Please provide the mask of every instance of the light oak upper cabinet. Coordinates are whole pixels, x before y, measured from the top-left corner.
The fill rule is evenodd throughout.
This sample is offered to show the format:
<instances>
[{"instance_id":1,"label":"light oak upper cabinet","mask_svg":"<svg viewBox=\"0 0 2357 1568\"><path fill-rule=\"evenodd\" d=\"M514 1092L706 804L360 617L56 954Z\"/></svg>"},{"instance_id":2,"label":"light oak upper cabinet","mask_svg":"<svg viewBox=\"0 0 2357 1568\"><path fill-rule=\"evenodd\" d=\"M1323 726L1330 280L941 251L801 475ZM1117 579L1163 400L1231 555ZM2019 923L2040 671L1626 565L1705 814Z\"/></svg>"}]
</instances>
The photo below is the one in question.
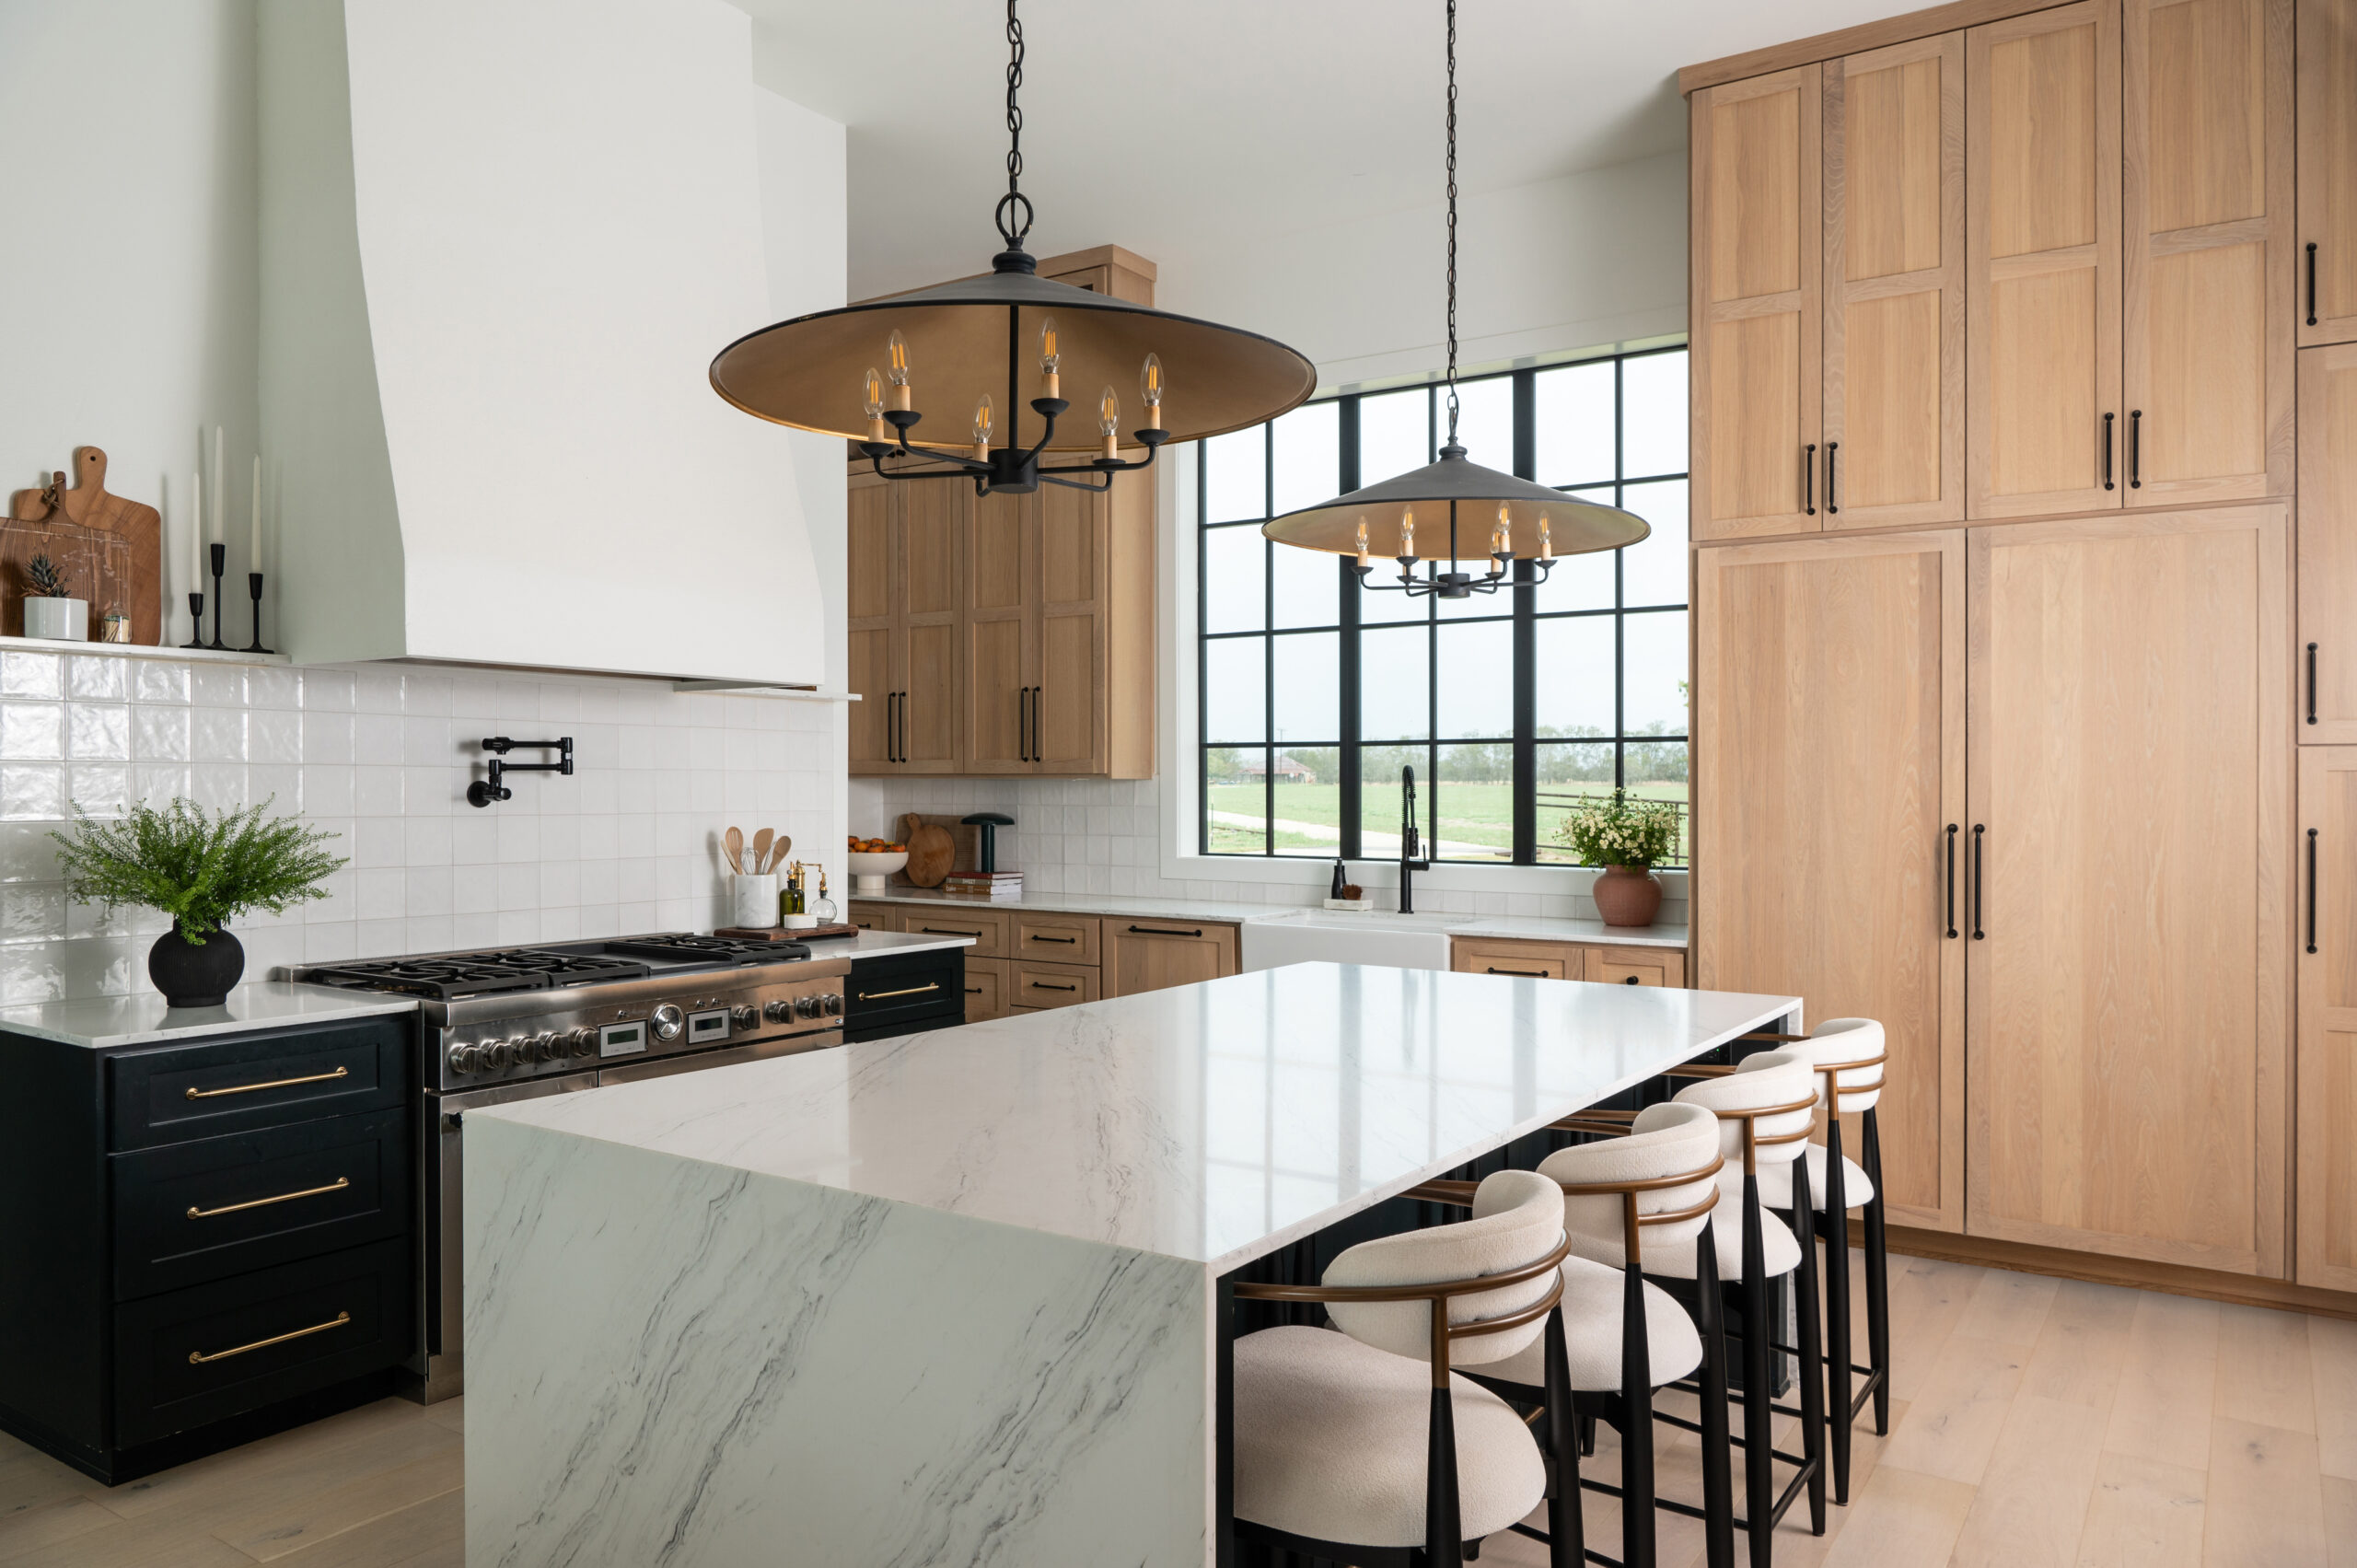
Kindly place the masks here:
<instances>
[{"instance_id":1,"label":"light oak upper cabinet","mask_svg":"<svg viewBox=\"0 0 2357 1568\"><path fill-rule=\"evenodd\" d=\"M1823 67L1824 347L1822 522L1827 529L1958 521L1964 517L1965 392L1965 38L1959 31L1827 63Z\"/></svg>"},{"instance_id":2,"label":"light oak upper cabinet","mask_svg":"<svg viewBox=\"0 0 2357 1568\"><path fill-rule=\"evenodd\" d=\"M964 708L966 771L979 774L1035 772L1030 763L1031 705L1038 657L1038 582L1039 545L1033 496L991 495L976 500L966 599Z\"/></svg>"},{"instance_id":3,"label":"light oak upper cabinet","mask_svg":"<svg viewBox=\"0 0 2357 1568\"><path fill-rule=\"evenodd\" d=\"M2124 505L2177 505L2290 494L2293 478L2292 0L2126 0L2122 21Z\"/></svg>"},{"instance_id":4,"label":"light oak upper cabinet","mask_svg":"<svg viewBox=\"0 0 2357 1568\"><path fill-rule=\"evenodd\" d=\"M2303 742L2357 745L2357 343L2301 351L2298 354L2300 429L2298 552L2300 717L2295 733Z\"/></svg>"},{"instance_id":5,"label":"light oak upper cabinet","mask_svg":"<svg viewBox=\"0 0 2357 1568\"><path fill-rule=\"evenodd\" d=\"M2288 518L2281 505L2143 517L2049 522L1971 530L1968 859L1978 872L1970 890L1968 958L1968 1230L1975 1235L2234 1272L2280 1275L2284 1266L2287 948L2292 900L2286 620Z\"/></svg>"},{"instance_id":6,"label":"light oak upper cabinet","mask_svg":"<svg viewBox=\"0 0 2357 1568\"><path fill-rule=\"evenodd\" d=\"M1821 440L1821 68L1811 65L1697 93L1692 102L1691 435L1692 533L1701 540L1813 530L1822 526L1815 470Z\"/></svg>"},{"instance_id":7,"label":"light oak upper cabinet","mask_svg":"<svg viewBox=\"0 0 2357 1568\"><path fill-rule=\"evenodd\" d=\"M958 729L953 678L958 667L959 591L967 508L957 485L891 484L870 476L850 480L847 523L847 629L849 685L861 698L852 722L850 761L853 773L947 773L957 766Z\"/></svg>"},{"instance_id":8,"label":"light oak upper cabinet","mask_svg":"<svg viewBox=\"0 0 2357 1568\"><path fill-rule=\"evenodd\" d=\"M2357 0L2297 0L2298 340L2302 346L2357 341Z\"/></svg>"},{"instance_id":9,"label":"light oak upper cabinet","mask_svg":"<svg viewBox=\"0 0 2357 1568\"><path fill-rule=\"evenodd\" d=\"M2298 958L2298 1096L2295 1278L2301 1284L2357 1291L2357 748L2315 748L2301 754L2299 804L2305 885Z\"/></svg>"},{"instance_id":10,"label":"light oak upper cabinet","mask_svg":"<svg viewBox=\"0 0 2357 1568\"><path fill-rule=\"evenodd\" d=\"M1965 545L1963 529L1725 546L1696 553L1694 952L1701 988L1801 994L1809 1020L1857 1015L1882 1021L1888 1043L1887 1086L1878 1109L1885 1190L1899 1223L1958 1231L1964 1221L1964 957L1956 917L1960 854L1947 827L1961 820L1965 785Z\"/></svg>"},{"instance_id":11,"label":"light oak upper cabinet","mask_svg":"<svg viewBox=\"0 0 2357 1568\"><path fill-rule=\"evenodd\" d=\"M1994 518L2101 509L2121 505L2120 53L2119 0L2083 0L1968 30L1968 482L1970 517Z\"/></svg>"}]
</instances>

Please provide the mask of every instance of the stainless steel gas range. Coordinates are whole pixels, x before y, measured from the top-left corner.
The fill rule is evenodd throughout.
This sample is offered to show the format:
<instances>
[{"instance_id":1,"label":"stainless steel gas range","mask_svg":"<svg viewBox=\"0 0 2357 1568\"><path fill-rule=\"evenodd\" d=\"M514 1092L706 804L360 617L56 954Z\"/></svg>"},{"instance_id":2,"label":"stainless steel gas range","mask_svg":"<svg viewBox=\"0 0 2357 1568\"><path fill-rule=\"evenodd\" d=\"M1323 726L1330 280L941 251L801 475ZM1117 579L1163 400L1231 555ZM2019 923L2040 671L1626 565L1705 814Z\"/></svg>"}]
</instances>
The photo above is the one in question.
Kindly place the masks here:
<instances>
[{"instance_id":1,"label":"stainless steel gas range","mask_svg":"<svg viewBox=\"0 0 2357 1568\"><path fill-rule=\"evenodd\" d=\"M428 1404L463 1392L460 1255L464 1115L482 1107L841 1045L847 961L814 958L806 945L673 934L300 967L289 978L313 984L421 997L420 1229L421 1342L410 1364Z\"/></svg>"}]
</instances>

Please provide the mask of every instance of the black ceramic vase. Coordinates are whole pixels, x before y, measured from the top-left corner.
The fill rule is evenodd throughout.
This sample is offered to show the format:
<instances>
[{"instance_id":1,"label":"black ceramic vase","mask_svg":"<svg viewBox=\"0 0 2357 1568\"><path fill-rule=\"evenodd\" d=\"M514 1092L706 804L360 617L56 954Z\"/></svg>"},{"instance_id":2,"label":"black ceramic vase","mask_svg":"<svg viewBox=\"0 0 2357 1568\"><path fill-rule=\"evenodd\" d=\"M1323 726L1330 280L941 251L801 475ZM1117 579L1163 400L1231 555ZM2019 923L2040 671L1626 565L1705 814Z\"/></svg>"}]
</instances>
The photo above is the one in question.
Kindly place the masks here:
<instances>
[{"instance_id":1,"label":"black ceramic vase","mask_svg":"<svg viewBox=\"0 0 2357 1568\"><path fill-rule=\"evenodd\" d=\"M187 941L177 920L171 931L158 937L151 948L147 966L151 980L172 1008L221 1006L242 975L246 957L238 939L225 928L213 931L201 946Z\"/></svg>"}]
</instances>

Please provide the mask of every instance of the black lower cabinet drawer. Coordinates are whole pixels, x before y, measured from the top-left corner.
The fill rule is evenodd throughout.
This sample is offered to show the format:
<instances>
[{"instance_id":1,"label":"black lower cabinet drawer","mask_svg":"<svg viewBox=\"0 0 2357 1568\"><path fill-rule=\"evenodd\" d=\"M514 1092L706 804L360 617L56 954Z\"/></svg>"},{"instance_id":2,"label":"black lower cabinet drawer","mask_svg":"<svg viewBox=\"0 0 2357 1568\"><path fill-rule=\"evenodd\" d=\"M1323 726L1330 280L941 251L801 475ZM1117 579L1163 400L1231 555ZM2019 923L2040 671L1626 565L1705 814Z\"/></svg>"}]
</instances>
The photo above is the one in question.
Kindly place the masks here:
<instances>
[{"instance_id":1,"label":"black lower cabinet drawer","mask_svg":"<svg viewBox=\"0 0 2357 1568\"><path fill-rule=\"evenodd\" d=\"M405 1234L411 1226L412 1111L405 1107L365 1115L340 1117L111 1156L116 1298L126 1301Z\"/></svg>"},{"instance_id":2,"label":"black lower cabinet drawer","mask_svg":"<svg viewBox=\"0 0 2357 1568\"><path fill-rule=\"evenodd\" d=\"M404 1105L412 1095L410 1057L415 1034L414 1015L393 1015L272 1033L233 1037L115 1053L109 1061L110 1146L117 1150L149 1147Z\"/></svg>"},{"instance_id":3,"label":"black lower cabinet drawer","mask_svg":"<svg viewBox=\"0 0 2357 1568\"><path fill-rule=\"evenodd\" d=\"M847 1042L878 1039L961 1024L964 1020L964 947L923 951L905 957L863 960L854 964L845 985L844 1037Z\"/></svg>"},{"instance_id":4,"label":"black lower cabinet drawer","mask_svg":"<svg viewBox=\"0 0 2357 1568\"><path fill-rule=\"evenodd\" d=\"M410 1245L399 1238L120 1305L115 1309L115 1447L145 1443L392 1365L408 1353L412 1315Z\"/></svg>"}]
</instances>

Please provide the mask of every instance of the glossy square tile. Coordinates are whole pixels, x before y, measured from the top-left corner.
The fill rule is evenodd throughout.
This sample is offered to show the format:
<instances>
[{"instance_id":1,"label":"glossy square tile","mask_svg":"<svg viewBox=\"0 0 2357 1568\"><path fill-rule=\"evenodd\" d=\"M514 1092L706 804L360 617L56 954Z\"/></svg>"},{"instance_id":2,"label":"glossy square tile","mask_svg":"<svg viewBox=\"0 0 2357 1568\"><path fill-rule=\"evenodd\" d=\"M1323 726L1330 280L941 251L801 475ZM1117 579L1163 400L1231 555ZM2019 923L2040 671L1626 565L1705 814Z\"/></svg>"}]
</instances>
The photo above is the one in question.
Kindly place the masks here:
<instances>
[{"instance_id":1,"label":"glossy square tile","mask_svg":"<svg viewBox=\"0 0 2357 1568\"><path fill-rule=\"evenodd\" d=\"M242 707L231 708L195 706L191 711L190 758L198 762L243 762L247 756L247 714Z\"/></svg>"},{"instance_id":2,"label":"glossy square tile","mask_svg":"<svg viewBox=\"0 0 2357 1568\"><path fill-rule=\"evenodd\" d=\"M58 654L12 649L0 654L0 699L56 699L62 695L62 657Z\"/></svg>"},{"instance_id":3,"label":"glossy square tile","mask_svg":"<svg viewBox=\"0 0 2357 1568\"><path fill-rule=\"evenodd\" d=\"M64 758L66 738L65 708L63 703L17 701L0 702L0 758L28 761L52 761Z\"/></svg>"},{"instance_id":4,"label":"glossy square tile","mask_svg":"<svg viewBox=\"0 0 2357 1568\"><path fill-rule=\"evenodd\" d=\"M65 659L64 695L77 701L125 701L130 693L130 661L120 657L101 656L67 656Z\"/></svg>"},{"instance_id":5,"label":"glossy square tile","mask_svg":"<svg viewBox=\"0 0 2357 1568\"><path fill-rule=\"evenodd\" d=\"M0 817L10 820L53 819L65 816L63 767L30 764L12 764L0 768Z\"/></svg>"},{"instance_id":6,"label":"glossy square tile","mask_svg":"<svg viewBox=\"0 0 2357 1568\"><path fill-rule=\"evenodd\" d=\"M350 714L332 711L314 712L307 710L302 716L302 760L307 763L351 763L355 760L354 719ZM307 673L307 697L310 676Z\"/></svg>"},{"instance_id":7,"label":"glossy square tile","mask_svg":"<svg viewBox=\"0 0 2357 1568\"><path fill-rule=\"evenodd\" d=\"M212 664L197 664L191 668L190 701L199 706L220 707L243 707L247 701L247 671L240 667Z\"/></svg>"},{"instance_id":8,"label":"glossy square tile","mask_svg":"<svg viewBox=\"0 0 2357 1568\"><path fill-rule=\"evenodd\" d=\"M402 811L404 788L403 773L399 768L362 765L355 769L355 814L362 816L399 817Z\"/></svg>"},{"instance_id":9,"label":"glossy square tile","mask_svg":"<svg viewBox=\"0 0 2357 1568\"><path fill-rule=\"evenodd\" d=\"M301 717L296 712L255 707L246 714L247 759L251 763L291 763L300 761Z\"/></svg>"},{"instance_id":10,"label":"glossy square tile","mask_svg":"<svg viewBox=\"0 0 2357 1568\"><path fill-rule=\"evenodd\" d=\"M191 712L183 707L142 706L132 709L132 755L136 760L149 761L187 761L190 757L192 726Z\"/></svg>"},{"instance_id":11,"label":"glossy square tile","mask_svg":"<svg viewBox=\"0 0 2357 1568\"><path fill-rule=\"evenodd\" d=\"M68 754L76 760L123 761L130 756L130 709L123 704L76 702L67 704Z\"/></svg>"},{"instance_id":12,"label":"glossy square tile","mask_svg":"<svg viewBox=\"0 0 2357 1568\"><path fill-rule=\"evenodd\" d=\"M301 790L300 807L307 816L317 818L350 817L354 812L355 796L355 770L348 765L314 765L307 763L299 769Z\"/></svg>"},{"instance_id":13,"label":"glossy square tile","mask_svg":"<svg viewBox=\"0 0 2357 1568\"><path fill-rule=\"evenodd\" d=\"M350 713L355 708L356 678L348 671L315 668L303 671L301 677L301 705L307 712Z\"/></svg>"},{"instance_id":14,"label":"glossy square tile","mask_svg":"<svg viewBox=\"0 0 2357 1568\"><path fill-rule=\"evenodd\" d=\"M186 763L134 763L132 772L132 794L134 798L160 808L175 797L190 794L190 770Z\"/></svg>"},{"instance_id":15,"label":"glossy square tile","mask_svg":"<svg viewBox=\"0 0 2357 1568\"><path fill-rule=\"evenodd\" d=\"M132 679L132 696L135 702L154 703L183 703L189 701L191 687L191 667L161 660L145 659L134 662Z\"/></svg>"},{"instance_id":16,"label":"glossy square tile","mask_svg":"<svg viewBox=\"0 0 2357 1568\"><path fill-rule=\"evenodd\" d=\"M121 816L134 798L131 766L122 763L76 762L67 768L66 784L68 805L97 818Z\"/></svg>"}]
</instances>

